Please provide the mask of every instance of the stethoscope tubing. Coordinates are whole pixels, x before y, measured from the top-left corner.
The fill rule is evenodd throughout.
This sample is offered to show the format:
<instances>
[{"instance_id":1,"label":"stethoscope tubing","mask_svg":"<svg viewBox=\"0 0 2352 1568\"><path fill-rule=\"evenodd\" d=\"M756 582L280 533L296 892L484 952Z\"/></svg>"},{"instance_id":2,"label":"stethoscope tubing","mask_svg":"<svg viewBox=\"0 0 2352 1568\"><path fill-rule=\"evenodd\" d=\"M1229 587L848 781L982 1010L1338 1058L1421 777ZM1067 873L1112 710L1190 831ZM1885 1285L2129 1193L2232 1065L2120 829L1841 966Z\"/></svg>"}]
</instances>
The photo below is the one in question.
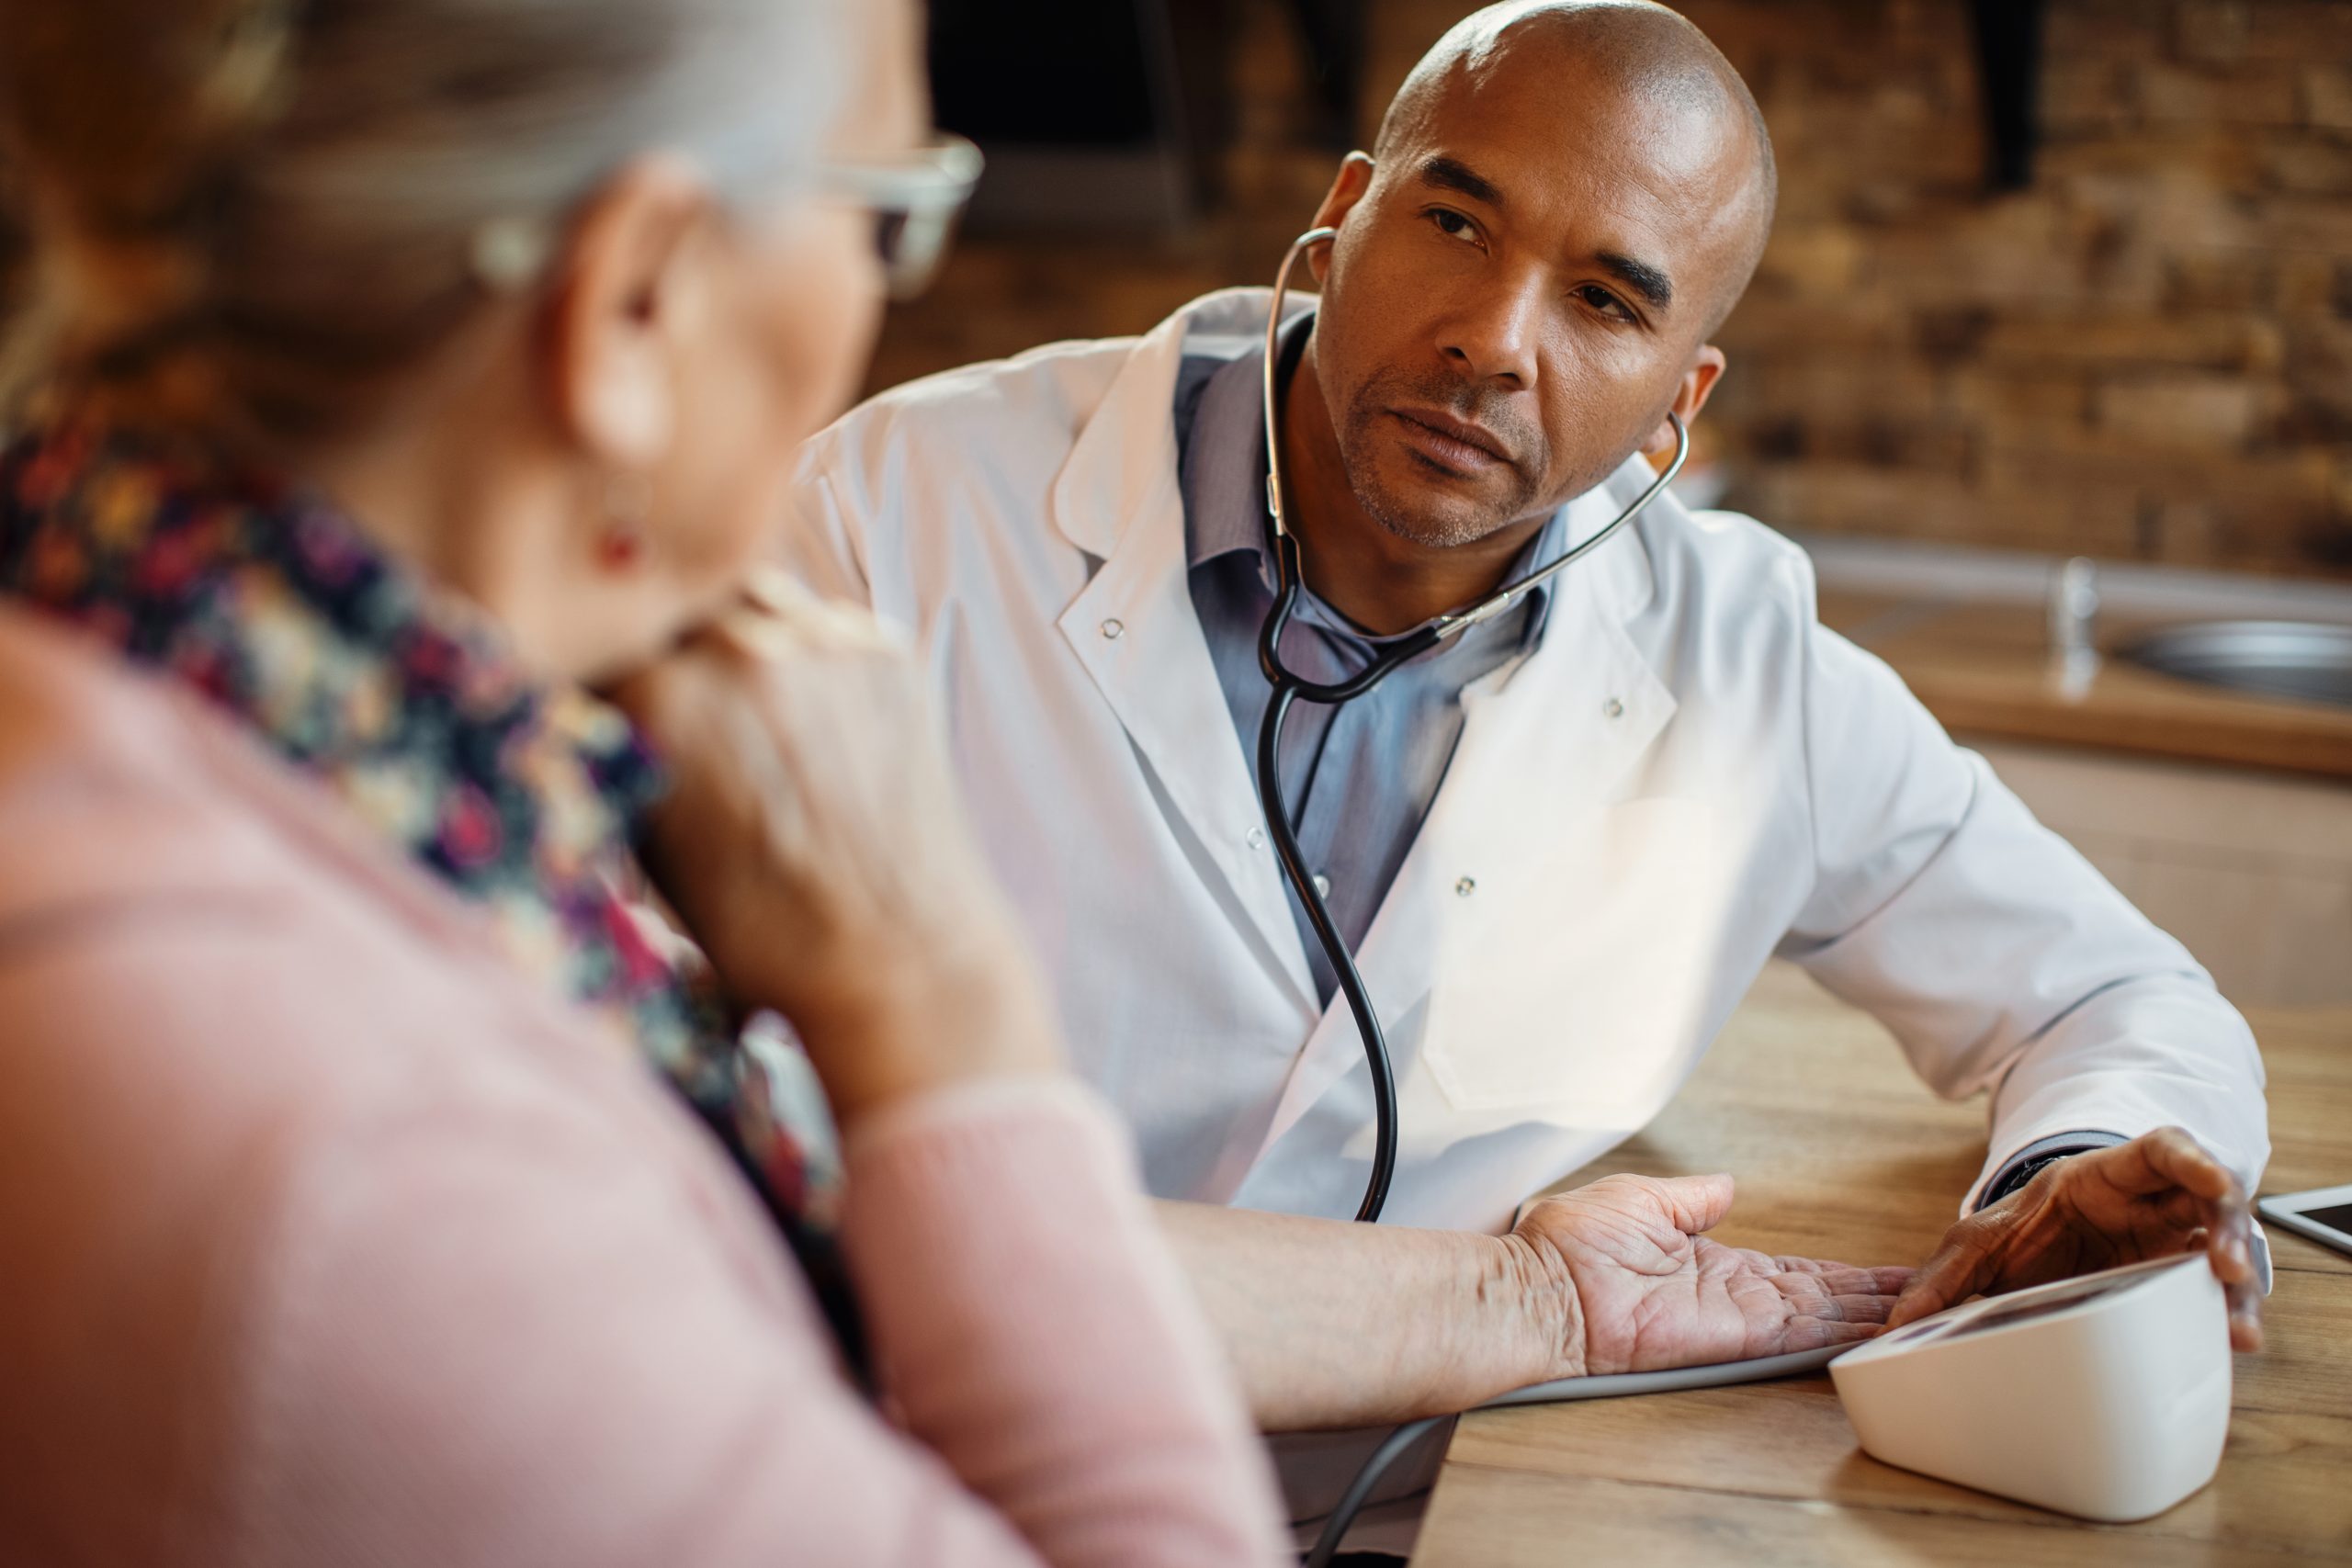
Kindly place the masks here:
<instances>
[{"instance_id":1,"label":"stethoscope tubing","mask_svg":"<svg viewBox=\"0 0 2352 1568\"><path fill-rule=\"evenodd\" d=\"M1261 630L1260 666L1272 689L1258 737L1257 776L1261 806L1285 880L1299 899L1360 1034L1374 1093L1375 1123L1373 1160L1356 1220L1369 1224L1380 1218L1392 1182L1398 1141L1398 1114L1393 1066L1382 1025L1357 965L1325 902L1297 840L1279 772L1282 728L1296 700L1338 706L1370 693L1403 664L1502 610L1521 593L1547 581L1615 536L1667 488L1686 462L1691 444L1683 420L1670 410L1667 415L1678 440L1669 464L1608 525L1545 565L1499 587L1470 607L1437 616L1386 645L1366 667L1339 682L1317 683L1296 675L1283 662L1280 645L1303 588L1303 565L1297 538L1285 526L1282 487L1278 403L1281 311L1294 266L1307 248L1335 237L1335 229L1311 229L1294 242L1278 272L1269 310L1262 385L1268 470L1266 503L1276 576L1275 597Z\"/></svg>"},{"instance_id":2,"label":"stethoscope tubing","mask_svg":"<svg viewBox=\"0 0 2352 1568\"><path fill-rule=\"evenodd\" d=\"M1393 1175L1397 1142L1397 1102L1392 1063L1377 1012L1343 936L1339 931L1296 840L1280 778L1280 746L1283 725L1294 702L1302 694L1301 683L1285 679L1275 681L1260 728L1257 771L1261 808L1279 863L1332 967L1336 985L1345 999L1363 1041L1374 1094L1375 1119L1374 1153L1367 1184L1355 1218L1363 1223L1375 1222L1384 1209ZM1396 666L1395 661L1383 660L1373 682ZM1279 607L1268 620L1278 638L1277 618L1287 619ZM1284 599L1295 597L1295 580L1285 589ZM1284 539L1282 547L1295 550L1294 542Z\"/></svg>"}]
</instances>

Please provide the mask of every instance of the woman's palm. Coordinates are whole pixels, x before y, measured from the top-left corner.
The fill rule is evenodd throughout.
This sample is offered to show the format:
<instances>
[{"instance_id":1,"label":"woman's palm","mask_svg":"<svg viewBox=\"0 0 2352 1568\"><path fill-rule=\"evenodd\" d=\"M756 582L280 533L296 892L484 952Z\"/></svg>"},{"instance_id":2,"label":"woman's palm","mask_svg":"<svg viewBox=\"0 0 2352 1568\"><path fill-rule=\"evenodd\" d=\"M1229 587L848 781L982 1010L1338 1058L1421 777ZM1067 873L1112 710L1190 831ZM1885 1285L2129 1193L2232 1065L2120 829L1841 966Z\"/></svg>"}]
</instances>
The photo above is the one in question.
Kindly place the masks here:
<instances>
[{"instance_id":1,"label":"woman's palm","mask_svg":"<svg viewBox=\"0 0 2352 1568\"><path fill-rule=\"evenodd\" d=\"M1900 1268L1862 1269L1816 1259L1776 1257L1715 1243L1701 1234L1721 1221L1732 1203L1732 1179L1722 1176L1658 1179L1621 1174L1529 1206L1516 1231L1557 1268L1574 1288L1583 1322L1581 1373L1594 1374L1666 1369L1770 1356L1862 1339L1874 1336L1913 1271Z\"/></svg>"}]
</instances>

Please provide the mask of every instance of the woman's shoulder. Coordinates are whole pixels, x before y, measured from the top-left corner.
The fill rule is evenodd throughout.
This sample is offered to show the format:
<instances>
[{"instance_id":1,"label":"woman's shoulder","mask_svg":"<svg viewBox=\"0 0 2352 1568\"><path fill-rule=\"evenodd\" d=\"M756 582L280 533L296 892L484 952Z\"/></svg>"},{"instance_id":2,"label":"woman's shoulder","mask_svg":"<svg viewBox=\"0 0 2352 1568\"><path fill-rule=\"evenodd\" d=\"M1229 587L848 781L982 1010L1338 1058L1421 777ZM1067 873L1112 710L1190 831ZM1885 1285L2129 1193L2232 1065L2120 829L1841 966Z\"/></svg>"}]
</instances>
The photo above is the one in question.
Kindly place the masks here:
<instances>
[{"instance_id":1,"label":"woman's shoulder","mask_svg":"<svg viewBox=\"0 0 2352 1568\"><path fill-rule=\"evenodd\" d=\"M61 919L104 906L120 912L145 902L185 897L200 889L220 894L254 889L286 869L272 853L260 812L242 808L233 774L218 768L219 753L188 696L131 669L70 626L14 607L0 607L0 852L11 871L0 883L0 931L15 930L20 943L40 930L62 936Z\"/></svg>"},{"instance_id":2,"label":"woman's shoulder","mask_svg":"<svg viewBox=\"0 0 2352 1568\"><path fill-rule=\"evenodd\" d=\"M465 932L475 919L379 844L321 788L285 765L184 683L146 673L65 621L0 604L0 932L89 937L109 930L110 921L65 918L104 910L168 922L173 912L229 901L248 911L282 908L289 918L270 924L288 930L309 928L323 905L357 903L427 937Z\"/></svg>"},{"instance_id":3,"label":"woman's shoulder","mask_svg":"<svg viewBox=\"0 0 2352 1568\"><path fill-rule=\"evenodd\" d=\"M313 1103L393 1093L399 1082L514 1054L492 1043L593 1035L594 1025L532 985L503 957L486 919L379 842L322 788L288 768L185 687L144 674L62 624L0 606L0 983L19 1030L90 1038L107 1053L155 1056L154 1031L169 1034L173 1057L199 1062L213 1083L306 1081Z\"/></svg>"},{"instance_id":4,"label":"woman's shoulder","mask_svg":"<svg viewBox=\"0 0 2352 1568\"><path fill-rule=\"evenodd\" d=\"M8 1049L0 1055L0 1190L52 1190L93 1171L121 1195L307 1181L323 1168L348 1171L348 1151L401 1145L413 1155L419 1127L449 1148L532 1145L631 1146L656 1186L725 1187L734 1179L616 1032L528 976L507 957L490 921L377 840L336 801L182 688L144 676L69 629L0 605L0 1007ZM7 1136L17 1113L71 1135L23 1144ZM738 1230L757 1229L755 1211L743 1200ZM0 1252L10 1208L0 1200Z\"/></svg>"},{"instance_id":5,"label":"woman's shoulder","mask_svg":"<svg viewBox=\"0 0 2352 1568\"><path fill-rule=\"evenodd\" d=\"M484 1260L555 1258L592 1289L617 1289L637 1263L604 1248L602 1228L626 1213L772 1311L789 1309L790 1288L754 1205L623 1049L605 1050L594 1024L499 959L462 906L431 908L436 890L335 822L333 805L198 703L136 675L68 633L0 607L0 1451L28 1458L0 1480L0 1521L30 1519L78 1562L149 1557L162 1499L254 1496L309 1447L367 1453L388 1411L443 1434L478 1431L461 1386L533 1332L514 1303L544 1302L510 1279L494 1320L472 1323ZM237 1512L172 1522L222 1545L196 1562L246 1561ZM810 1366L823 1365L813 1317L800 1308Z\"/></svg>"}]
</instances>

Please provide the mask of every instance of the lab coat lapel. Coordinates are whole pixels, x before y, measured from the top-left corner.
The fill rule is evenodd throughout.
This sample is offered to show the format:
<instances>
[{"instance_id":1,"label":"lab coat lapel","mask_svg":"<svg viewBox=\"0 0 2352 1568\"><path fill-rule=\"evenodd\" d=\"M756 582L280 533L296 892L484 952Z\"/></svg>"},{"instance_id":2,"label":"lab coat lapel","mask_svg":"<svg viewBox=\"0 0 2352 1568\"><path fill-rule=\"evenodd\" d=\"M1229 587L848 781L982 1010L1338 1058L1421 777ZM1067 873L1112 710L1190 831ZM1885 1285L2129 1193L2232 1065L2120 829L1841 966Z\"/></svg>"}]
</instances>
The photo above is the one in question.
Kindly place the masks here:
<instances>
[{"instance_id":1,"label":"lab coat lapel","mask_svg":"<svg viewBox=\"0 0 2352 1568\"><path fill-rule=\"evenodd\" d=\"M1205 309L1262 319L1262 292L1229 290L1181 312L1141 341L1077 441L1051 495L1052 514L1063 535L1103 563L1057 624L1151 771L1196 863L1204 860L1241 911L1239 921L1311 1010L1313 987L1273 855L1265 841L1251 776L1191 599L1170 400L1188 327Z\"/></svg>"},{"instance_id":2,"label":"lab coat lapel","mask_svg":"<svg viewBox=\"0 0 2352 1568\"><path fill-rule=\"evenodd\" d=\"M1675 700L1629 636L1625 623L1649 603L1656 589L1637 524L1559 577L1544 638L1532 656L1476 682L1464 693L1464 729L1438 795L1360 951L1357 961L1385 1026L1403 1092L1414 1051L1394 1028L1428 997L1445 953L1462 951L1460 924L1510 942L1537 963L1546 933L1532 928L1544 889L1521 874L1549 825L1576 820L1608 801L1675 713ZM1362 1043L1343 999L1335 997L1295 1066L1261 1146L1261 1156L1341 1078L1363 1066ZM1646 479L1645 471L1632 464L1572 504L1567 536L1581 539L1606 524ZM1660 497L1654 512L1677 505L1671 497Z\"/></svg>"}]
</instances>

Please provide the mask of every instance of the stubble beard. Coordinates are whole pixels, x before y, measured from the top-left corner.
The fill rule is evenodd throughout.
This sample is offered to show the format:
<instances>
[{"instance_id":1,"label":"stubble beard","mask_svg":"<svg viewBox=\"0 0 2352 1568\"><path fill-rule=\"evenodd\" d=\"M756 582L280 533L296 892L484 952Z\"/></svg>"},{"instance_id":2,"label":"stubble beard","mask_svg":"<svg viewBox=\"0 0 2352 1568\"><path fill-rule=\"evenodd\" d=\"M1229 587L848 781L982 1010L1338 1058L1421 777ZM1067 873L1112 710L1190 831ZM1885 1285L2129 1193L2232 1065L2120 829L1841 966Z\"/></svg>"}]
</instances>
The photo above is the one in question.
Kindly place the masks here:
<instances>
[{"instance_id":1,"label":"stubble beard","mask_svg":"<svg viewBox=\"0 0 2352 1568\"><path fill-rule=\"evenodd\" d=\"M1530 514L1536 498L1536 484L1520 463L1509 467L1512 492L1501 503L1478 506L1465 515L1458 506L1434 513L1395 492L1381 478L1374 456L1380 439L1378 429L1395 389L1367 387L1350 406L1340 442L1340 454L1358 505L1384 530L1407 542L1441 551L1473 545ZM1466 422L1476 420L1476 408L1460 409L1458 386L1406 389L1416 400L1442 407Z\"/></svg>"}]
</instances>

